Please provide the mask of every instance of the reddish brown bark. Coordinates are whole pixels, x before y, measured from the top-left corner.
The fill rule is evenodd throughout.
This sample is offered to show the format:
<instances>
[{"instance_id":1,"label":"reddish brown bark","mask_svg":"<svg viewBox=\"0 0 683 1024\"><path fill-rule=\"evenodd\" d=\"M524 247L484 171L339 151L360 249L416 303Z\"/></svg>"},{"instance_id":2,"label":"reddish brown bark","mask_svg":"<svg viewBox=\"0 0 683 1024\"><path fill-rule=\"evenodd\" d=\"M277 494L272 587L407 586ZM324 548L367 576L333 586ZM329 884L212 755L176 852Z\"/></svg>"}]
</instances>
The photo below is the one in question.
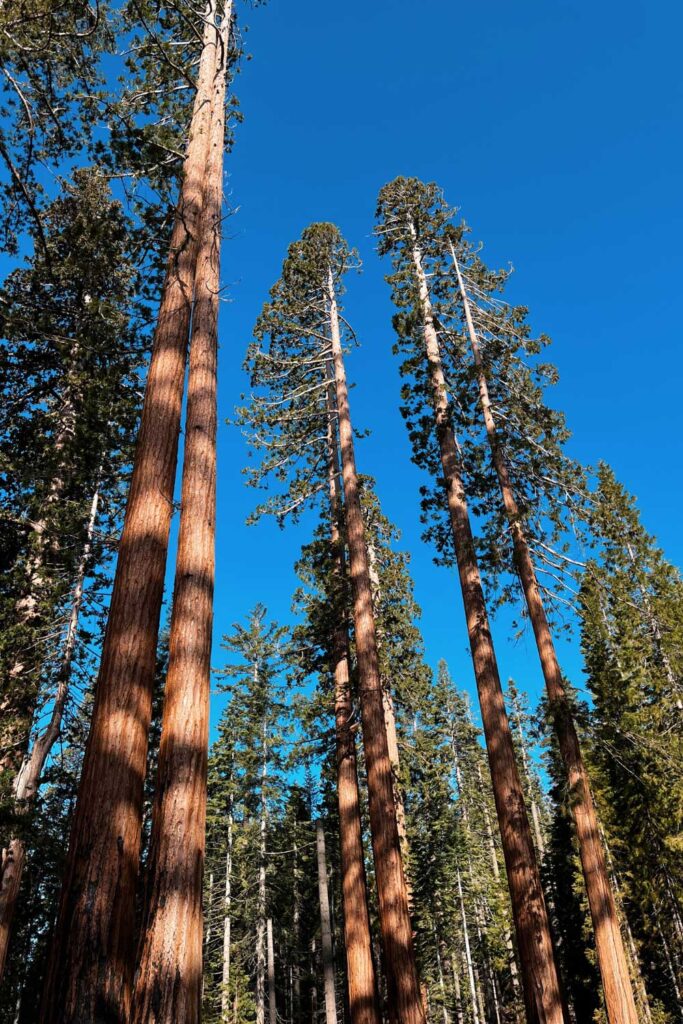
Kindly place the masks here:
<instances>
[{"instance_id":1,"label":"reddish brown bark","mask_svg":"<svg viewBox=\"0 0 683 1024\"><path fill-rule=\"evenodd\" d=\"M331 271L328 278L328 297L341 455L358 669L363 737L367 775L369 810L390 1016L404 1024L424 1024L425 1020L417 972L393 791L393 776L387 743L373 608L368 556L356 470L354 446L334 284Z\"/></svg>"},{"instance_id":2,"label":"reddish brown bark","mask_svg":"<svg viewBox=\"0 0 683 1024\"><path fill-rule=\"evenodd\" d=\"M60 905L44 987L41 1015L42 1024L75 1024L84 1020L127 1021L129 1008L134 956L134 899L139 860L143 789L159 623L171 517L187 345L204 184L211 97L216 55L216 34L212 16L207 19L183 181L149 369L133 471L97 685L91 726L74 818Z\"/></svg>"},{"instance_id":3,"label":"reddish brown bark","mask_svg":"<svg viewBox=\"0 0 683 1024\"><path fill-rule=\"evenodd\" d=\"M355 744L350 725L352 714L348 651L349 642L345 608L341 609L332 639L332 655L334 667L335 719L342 897L349 1008L352 1024L381 1024L373 959L367 891ZM335 558L335 572L338 597L343 597L346 577L344 551L339 528L342 513L337 431L335 427L335 400L332 386L328 391L328 471L331 517L331 543Z\"/></svg>"},{"instance_id":4,"label":"reddish brown bark","mask_svg":"<svg viewBox=\"0 0 683 1024\"><path fill-rule=\"evenodd\" d=\"M450 413L438 342L419 248L415 244L413 258L419 288L425 346L432 391L432 400L448 506L487 750L517 938L528 1024L562 1024L565 1018L563 1001L543 892L512 741L489 624Z\"/></svg>"},{"instance_id":5,"label":"reddish brown bark","mask_svg":"<svg viewBox=\"0 0 683 1024\"><path fill-rule=\"evenodd\" d=\"M190 350L180 525L155 805L153 820L149 888L131 1016L132 1024L196 1024L200 1020L202 981L202 885L204 865L211 651L215 557L216 455L217 399L217 352L226 74L231 6L227 6L220 33L220 49L213 94L209 153L206 166L207 186L201 223Z\"/></svg>"},{"instance_id":6,"label":"reddish brown bark","mask_svg":"<svg viewBox=\"0 0 683 1024\"><path fill-rule=\"evenodd\" d=\"M580 746L534 566L504 455L499 442L489 395L486 375L466 291L454 248L451 243L451 252L462 298L478 382L480 402L493 462L512 536L515 565L521 583L533 630L546 686L551 714L569 784L570 804L575 823L581 861L595 938L596 952L604 991L605 1007L610 1024L637 1024L638 1018L616 906L610 883L604 850L600 839L598 821Z\"/></svg>"}]
</instances>

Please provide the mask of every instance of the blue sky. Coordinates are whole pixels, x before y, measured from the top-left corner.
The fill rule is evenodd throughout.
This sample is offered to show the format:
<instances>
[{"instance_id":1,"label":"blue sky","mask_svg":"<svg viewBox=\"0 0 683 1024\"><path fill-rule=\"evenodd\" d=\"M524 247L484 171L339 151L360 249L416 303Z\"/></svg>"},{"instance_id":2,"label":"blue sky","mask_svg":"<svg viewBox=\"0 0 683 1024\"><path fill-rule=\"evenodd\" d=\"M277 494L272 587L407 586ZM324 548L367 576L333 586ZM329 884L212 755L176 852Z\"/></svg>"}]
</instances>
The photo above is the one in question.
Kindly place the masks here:
<instances>
[{"instance_id":1,"label":"blue sky","mask_svg":"<svg viewBox=\"0 0 683 1024\"><path fill-rule=\"evenodd\" d=\"M683 546L676 506L681 500L679 266L683 222L680 45L683 9L676 3L528 1L522 3L384 0L322 4L306 0L272 0L268 6L239 14L250 25L247 46L253 56L235 82L245 119L227 162L229 198L238 210L228 223L222 265L228 300L221 314L219 476L216 614L216 641L259 600L281 621L289 620L294 561L311 523L280 531L271 524L243 525L256 496L240 483L245 450L239 431L224 425L244 387L241 364L255 318L280 268L288 244L312 220L333 220L362 255L364 274L349 279L345 307L363 345L348 358L354 423L373 432L358 445L359 468L376 476L383 509L402 530L401 546L410 552L429 663L446 656L458 683L474 692L461 604L455 573L435 567L419 533L418 472L409 462L408 440L398 410L399 369L391 353L391 302L372 236L375 198L381 185L400 173L438 181L484 243L487 262L516 266L508 295L530 307L533 326L554 338L549 355L562 374L552 402L565 411L574 434L571 451L586 462L607 459L639 500L645 523L674 561L681 565ZM532 640L512 642L503 616L495 627L501 674L514 676L536 699L540 686ZM563 649L563 665L580 685L580 661L574 649ZM220 666L224 656L216 644L213 661Z\"/></svg>"}]
</instances>

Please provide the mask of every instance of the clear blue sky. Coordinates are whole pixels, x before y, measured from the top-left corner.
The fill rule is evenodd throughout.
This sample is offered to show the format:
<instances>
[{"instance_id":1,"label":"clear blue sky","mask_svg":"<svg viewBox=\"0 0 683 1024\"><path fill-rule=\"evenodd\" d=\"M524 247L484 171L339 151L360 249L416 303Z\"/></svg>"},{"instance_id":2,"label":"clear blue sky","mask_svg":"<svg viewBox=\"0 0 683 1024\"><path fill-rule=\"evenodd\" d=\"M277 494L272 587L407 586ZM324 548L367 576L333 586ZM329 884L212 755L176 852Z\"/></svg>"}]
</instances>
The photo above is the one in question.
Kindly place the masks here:
<instances>
[{"instance_id":1,"label":"clear blue sky","mask_svg":"<svg viewBox=\"0 0 683 1024\"><path fill-rule=\"evenodd\" d=\"M607 460L639 499L645 523L678 565L683 557L680 522L681 476L680 240L683 230L680 40L683 34L683 7L674 2L587 3L539 0L477 2L384 0L323 4L309 0L271 0L269 6L239 15L249 23L248 48L254 56L235 82L245 119L227 163L230 198L239 210L228 223L222 271L230 300L221 317L219 479L216 638L260 600L274 617L287 621L294 578L292 566L309 526L278 531L271 523L248 528L243 523L256 495L239 482L246 452L239 431L224 424L244 386L241 363L255 318L278 272L287 246L311 220L333 220L362 255L364 273L349 280L345 309L363 344L348 360L354 421L373 433L358 445L359 469L375 475L384 510L403 531L402 546L410 551L429 662L446 656L459 683L473 690L459 590L453 573L435 567L419 533L418 502L419 473L410 463L406 431L398 413L399 372L391 354L391 303L371 234L377 191L398 173L438 181L484 242L489 263L513 263L516 269L509 295L531 307L532 323L555 339L550 355L562 373L553 401L566 412L574 434L572 452L585 461ZM510 643L503 618L496 628L501 673L512 674L536 697L540 687L532 642ZM566 650L564 665L580 685L580 660ZM215 646L213 661L221 665L224 654Z\"/></svg>"}]
</instances>

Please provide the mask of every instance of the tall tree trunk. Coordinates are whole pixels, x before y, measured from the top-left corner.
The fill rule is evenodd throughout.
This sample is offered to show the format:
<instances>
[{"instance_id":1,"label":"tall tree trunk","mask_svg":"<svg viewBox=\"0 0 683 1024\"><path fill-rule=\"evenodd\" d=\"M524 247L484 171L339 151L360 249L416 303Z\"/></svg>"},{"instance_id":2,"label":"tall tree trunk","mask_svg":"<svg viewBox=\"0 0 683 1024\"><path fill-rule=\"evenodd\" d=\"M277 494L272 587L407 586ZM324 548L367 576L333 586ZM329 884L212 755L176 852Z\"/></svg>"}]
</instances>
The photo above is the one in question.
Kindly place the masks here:
<instances>
[{"instance_id":1,"label":"tall tree trunk","mask_svg":"<svg viewBox=\"0 0 683 1024\"><path fill-rule=\"evenodd\" d=\"M85 1019L126 1020L129 1012L134 956L135 889L139 862L144 779L158 633L171 518L189 325L197 257L200 217L203 201L217 45L213 6L208 7L182 189L171 242L169 258L147 382L132 477L96 691L92 719L73 824L58 917L52 941L41 1010L42 1024L75 1024Z\"/></svg>"},{"instance_id":2,"label":"tall tree trunk","mask_svg":"<svg viewBox=\"0 0 683 1024\"><path fill-rule=\"evenodd\" d=\"M533 790L533 786L521 716L516 696L512 695L511 700L513 709L514 721L517 731L523 771L527 786L528 796L530 803L535 842L539 859L543 860L545 853L545 843L541 826L540 814Z\"/></svg>"},{"instance_id":3,"label":"tall tree trunk","mask_svg":"<svg viewBox=\"0 0 683 1024\"><path fill-rule=\"evenodd\" d=\"M221 1020L224 1024L228 1021L229 1011L229 997L231 962L231 924L232 902L232 858L233 836L233 813L231 796L228 817L228 837L226 859L223 947L222 966Z\"/></svg>"},{"instance_id":4,"label":"tall tree trunk","mask_svg":"<svg viewBox=\"0 0 683 1024\"><path fill-rule=\"evenodd\" d=\"M457 885L463 931L464 951L469 986L473 1020L473 1024L481 1024L478 1006L477 989L475 981L474 970L469 937L469 932L464 898L460 871L458 868L457 873Z\"/></svg>"},{"instance_id":5,"label":"tall tree trunk","mask_svg":"<svg viewBox=\"0 0 683 1024\"><path fill-rule=\"evenodd\" d=\"M267 828L267 805L265 788L267 775L268 759L267 736L267 723L264 715L262 733L261 805L259 851L258 898L256 956L256 1024L265 1024L266 948L266 850ZM254 678L256 683L259 665L254 664Z\"/></svg>"},{"instance_id":6,"label":"tall tree trunk","mask_svg":"<svg viewBox=\"0 0 683 1024\"><path fill-rule=\"evenodd\" d=\"M206 796L215 548L218 300L220 283L220 248L223 183L224 113L231 11L227 5L222 21L214 86L204 208L201 221L190 352L180 525L169 647L169 657L158 764L157 793L152 830L150 884L132 1014L132 1024L194 1024L200 1019L202 963L202 887L205 847Z\"/></svg>"},{"instance_id":7,"label":"tall tree trunk","mask_svg":"<svg viewBox=\"0 0 683 1024\"><path fill-rule=\"evenodd\" d=\"M269 1017L269 1024L277 1024L276 992L275 981L275 958L273 936L273 926L272 919L268 917L267 924L267 942L268 964L268 995Z\"/></svg>"},{"instance_id":8,"label":"tall tree trunk","mask_svg":"<svg viewBox=\"0 0 683 1024\"><path fill-rule=\"evenodd\" d=\"M449 407L446 386L421 252L416 242L413 248L413 259L419 290L426 353L431 384L436 431L446 489L446 494L484 730L493 788L517 936L527 1014L530 1024L561 1024L564 1018L563 1000L550 932L549 922L510 731L490 629Z\"/></svg>"},{"instance_id":9,"label":"tall tree trunk","mask_svg":"<svg viewBox=\"0 0 683 1024\"><path fill-rule=\"evenodd\" d=\"M316 953L316 947L315 938L311 942L310 973L312 980L310 992L311 1010L311 1018L312 1024L317 1024L318 1018L318 1004L316 978L317 974Z\"/></svg>"},{"instance_id":10,"label":"tall tree trunk","mask_svg":"<svg viewBox=\"0 0 683 1024\"><path fill-rule=\"evenodd\" d=\"M408 869L408 858L409 848L404 800L400 780L400 755L393 697L389 681L382 678L382 690L384 718L389 756L392 767L394 798L398 831L407 890L409 910L412 914L413 893L410 875ZM370 577L373 593L373 611L377 617L381 599L381 586L376 566L376 557L374 547L370 542L367 546L368 553ZM379 652L381 645L381 637L377 629L377 646Z\"/></svg>"},{"instance_id":11,"label":"tall tree trunk","mask_svg":"<svg viewBox=\"0 0 683 1024\"><path fill-rule=\"evenodd\" d=\"M598 822L578 738L527 540L502 447L499 442L489 395L486 375L465 286L452 242L451 251L462 299L478 382L480 402L494 466L511 532L515 562L533 629L546 686L551 714L570 789L570 804L575 823L581 861L593 926L597 958L602 980L607 1016L611 1024L637 1024L638 1019L618 917L598 828Z\"/></svg>"},{"instance_id":12,"label":"tall tree trunk","mask_svg":"<svg viewBox=\"0 0 683 1024\"><path fill-rule=\"evenodd\" d=\"M347 532L355 627L356 652L360 682L361 712L368 785L369 809L377 885L380 923L385 957L389 1003L401 1024L424 1024L424 1015L421 1001L393 793L393 775L387 746L367 550L355 461L354 446L334 284L330 269L327 285L344 489Z\"/></svg>"},{"instance_id":13,"label":"tall tree trunk","mask_svg":"<svg viewBox=\"0 0 683 1024\"><path fill-rule=\"evenodd\" d=\"M436 923L434 923L433 928L434 944L436 959L438 980L441 1000L443 1024L449 1024L450 1020L447 1005L448 1002L447 997L442 960L442 944L438 934Z\"/></svg>"},{"instance_id":14,"label":"tall tree trunk","mask_svg":"<svg viewBox=\"0 0 683 1024\"><path fill-rule=\"evenodd\" d=\"M349 645L345 595L347 583L343 540L340 533L340 524L343 518L333 367L328 366L330 384L327 393L328 415L328 473L330 504L331 543L334 554L337 598L340 606L332 638L335 703L335 725L342 895L348 994L351 1024L380 1024L369 915L355 743L350 724L353 712L351 696L348 649Z\"/></svg>"},{"instance_id":15,"label":"tall tree trunk","mask_svg":"<svg viewBox=\"0 0 683 1024\"><path fill-rule=\"evenodd\" d=\"M293 860L293 926L292 944L294 953L294 963L292 967L292 1020L299 1024L301 1016L301 976L299 954L301 939L301 893L299 883L300 876L298 842L296 836L296 823L294 827Z\"/></svg>"},{"instance_id":16,"label":"tall tree trunk","mask_svg":"<svg viewBox=\"0 0 683 1024\"><path fill-rule=\"evenodd\" d=\"M80 558L71 603L71 609L56 681L56 691L48 725L36 738L30 753L25 759L14 782L15 811L22 817L27 817L35 801L46 761L60 733L64 710L68 696L87 571L89 567L99 503L99 485L92 498L85 541ZM23 838L15 836L3 852L0 879L0 981L4 975L13 921L24 868L26 852Z\"/></svg>"},{"instance_id":17,"label":"tall tree trunk","mask_svg":"<svg viewBox=\"0 0 683 1024\"><path fill-rule=\"evenodd\" d=\"M324 984L326 1024L336 1024L337 1019L332 931L328 887L327 868L324 831L322 821L318 821L316 825L316 838L319 902L321 926L321 944Z\"/></svg>"},{"instance_id":18,"label":"tall tree trunk","mask_svg":"<svg viewBox=\"0 0 683 1024\"><path fill-rule=\"evenodd\" d=\"M457 1024L464 1024L464 1017L462 996L459 972L457 966L455 953L451 958L451 962L454 990L456 1017Z\"/></svg>"}]
</instances>

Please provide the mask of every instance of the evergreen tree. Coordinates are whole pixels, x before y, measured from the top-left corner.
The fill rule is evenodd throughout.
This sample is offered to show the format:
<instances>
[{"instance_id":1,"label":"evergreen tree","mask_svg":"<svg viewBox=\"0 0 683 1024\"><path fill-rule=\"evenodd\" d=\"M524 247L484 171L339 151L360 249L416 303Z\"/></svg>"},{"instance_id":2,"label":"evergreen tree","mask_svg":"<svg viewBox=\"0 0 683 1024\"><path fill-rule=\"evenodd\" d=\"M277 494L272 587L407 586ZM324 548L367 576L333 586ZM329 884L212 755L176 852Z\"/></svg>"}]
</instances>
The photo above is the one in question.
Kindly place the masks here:
<instances>
[{"instance_id":1,"label":"evergreen tree","mask_svg":"<svg viewBox=\"0 0 683 1024\"><path fill-rule=\"evenodd\" d=\"M194 321L191 396L192 429L211 434L211 398L199 394L204 373L213 378L211 363L215 360L218 236L220 219L225 80L230 62L228 36L233 8L217 11L211 5L199 21L197 35L202 43L179 201L175 216L146 389L93 714L93 720L74 819L65 881L44 1000L43 1021L82 1013L85 1005L109 1007L114 1015L127 1015L131 993L135 879L138 867L145 755L151 708L152 681L171 514L190 315L193 298L198 302ZM169 51L181 21L161 15L160 32ZM180 567L177 591L193 586L185 564ZM121 842L126 850L124 877L117 883ZM204 473L193 450L187 461ZM89 897L91 881L97 887L94 906ZM203 483L211 489L209 466ZM205 754L198 753L200 777ZM199 997L189 1000L197 1013ZM78 986L71 986L71 977L79 977ZM210 543L204 536L205 559ZM204 612L204 633L210 609ZM202 927L195 913L196 933Z\"/></svg>"},{"instance_id":2,"label":"evergreen tree","mask_svg":"<svg viewBox=\"0 0 683 1024\"><path fill-rule=\"evenodd\" d=\"M143 320L146 315L145 289L130 246L128 219L95 171L78 171L44 215L47 258L40 247L25 267L11 274L0 296L4 408L0 424L0 493L5 571L0 596L0 669L3 715L1 742L3 826L7 844L0 894L0 963L4 964L24 858L21 832L31 812L45 763L60 733L64 710L71 698L71 678L81 622L95 607L120 514L122 480L126 473L137 415Z\"/></svg>"},{"instance_id":3,"label":"evergreen tree","mask_svg":"<svg viewBox=\"0 0 683 1024\"><path fill-rule=\"evenodd\" d=\"M592 525L600 543L599 558L587 566L581 594L581 637L592 704L589 740L593 785L602 814L614 877L619 886L628 924L635 935L647 989L674 1016L681 1014L681 963L683 959L683 852L680 839L683 820L683 790L680 769L683 746L681 706L683 585L676 569L670 565L642 526L636 505L606 465L598 468Z\"/></svg>"},{"instance_id":4,"label":"evergreen tree","mask_svg":"<svg viewBox=\"0 0 683 1024\"><path fill-rule=\"evenodd\" d=\"M416 972L406 889L395 813L391 766L385 730L369 561L361 507L342 347L338 298L342 277L356 261L334 225L320 224L307 228L301 239L290 247L281 278L271 290L272 301L265 306L256 328L257 341L248 355L253 388L263 389L241 413L242 422L249 425L253 447L265 453L251 479L257 485L270 474L283 485L285 496L275 495L260 509L282 517L299 512L327 483L330 412L326 395L334 382L334 425L338 440L343 485L345 537L349 556L365 758L368 772L369 808L389 998L393 1012L406 1021L421 1024L423 1015Z\"/></svg>"},{"instance_id":5,"label":"evergreen tree","mask_svg":"<svg viewBox=\"0 0 683 1024\"><path fill-rule=\"evenodd\" d=\"M514 914L528 1016L559 1023L563 1016L562 999L545 903L495 657L473 536L447 381L437 330L438 320L427 282L427 267L431 258L437 256L440 244L439 233L451 215L432 190L415 180L399 179L380 192L378 211L381 254L393 254L395 272L390 278L396 304L401 311L394 321L400 340L398 347L407 354L402 370L408 380L403 393L415 461L436 476L444 491L441 503L448 511L453 546L458 568L484 728Z\"/></svg>"}]
</instances>

